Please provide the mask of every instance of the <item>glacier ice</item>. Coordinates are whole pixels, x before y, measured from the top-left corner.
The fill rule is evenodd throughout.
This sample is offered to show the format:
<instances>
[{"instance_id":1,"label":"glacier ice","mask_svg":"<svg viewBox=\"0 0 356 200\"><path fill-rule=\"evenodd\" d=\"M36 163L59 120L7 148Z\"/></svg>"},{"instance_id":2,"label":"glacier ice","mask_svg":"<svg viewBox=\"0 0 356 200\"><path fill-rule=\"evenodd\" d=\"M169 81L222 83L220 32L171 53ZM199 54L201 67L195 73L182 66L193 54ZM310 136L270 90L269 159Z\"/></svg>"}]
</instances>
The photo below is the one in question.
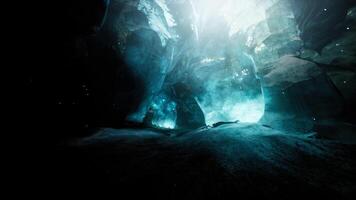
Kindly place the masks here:
<instances>
[{"instance_id":1,"label":"glacier ice","mask_svg":"<svg viewBox=\"0 0 356 200\"><path fill-rule=\"evenodd\" d=\"M140 0L137 9L146 16L149 28L156 33L160 41L160 45L156 48L157 43L150 43L146 36L140 36L148 30L135 30L140 37L141 43L145 43L143 53L140 45L128 46L126 52L133 67L144 80L147 85L146 97L136 114L138 120L142 118L151 106L155 111L155 119L151 122L156 126L167 128L175 128L177 122L182 121L177 113L182 106L179 102L191 102L195 99L204 114L206 124L211 124L222 121L229 121L256 122L264 115L265 102L259 76L266 69L285 55L297 55L302 44L292 11L286 1L278 0L225 0L221 1L211 0ZM185 85L190 88L189 96L179 100L179 94L172 94L171 89L178 84ZM142 55L135 54L142 51Z\"/></svg>"},{"instance_id":2,"label":"glacier ice","mask_svg":"<svg viewBox=\"0 0 356 200\"><path fill-rule=\"evenodd\" d=\"M170 28L175 26L176 25L175 21L173 17L170 13L165 0L140 0L139 4L138 5L138 10L143 12L147 16L149 24L149 25L152 29L153 30L157 32L161 40L163 46L165 46L168 40L171 39L175 38L176 36L172 31Z\"/></svg>"}]
</instances>

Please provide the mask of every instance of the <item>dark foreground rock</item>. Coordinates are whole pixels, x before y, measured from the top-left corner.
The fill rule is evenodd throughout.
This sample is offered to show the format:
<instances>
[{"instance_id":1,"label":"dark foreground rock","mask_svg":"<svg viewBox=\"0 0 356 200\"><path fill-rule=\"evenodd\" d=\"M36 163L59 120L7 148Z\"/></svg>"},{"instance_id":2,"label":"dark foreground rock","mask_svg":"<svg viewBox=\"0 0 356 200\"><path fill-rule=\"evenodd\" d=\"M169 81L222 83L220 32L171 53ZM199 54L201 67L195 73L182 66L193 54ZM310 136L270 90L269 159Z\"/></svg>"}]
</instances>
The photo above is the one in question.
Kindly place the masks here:
<instances>
[{"instance_id":1,"label":"dark foreground rock","mask_svg":"<svg viewBox=\"0 0 356 200\"><path fill-rule=\"evenodd\" d=\"M118 199L128 195L130 199L140 197L152 197L166 199L220 199L244 197L274 197L278 199L330 197L334 199L351 199L356 190L356 162L352 156L356 154L356 146L329 140L315 139L312 135L295 133L287 134L258 124L228 124L215 128L198 130L186 133L164 132L149 130L120 129L103 129L96 134L88 138L70 141L69 144L60 146L56 154L48 165L41 166L47 174L48 181L45 183L56 185L51 189L62 194L72 191L85 195L97 192L103 195L114 194Z\"/></svg>"}]
</instances>

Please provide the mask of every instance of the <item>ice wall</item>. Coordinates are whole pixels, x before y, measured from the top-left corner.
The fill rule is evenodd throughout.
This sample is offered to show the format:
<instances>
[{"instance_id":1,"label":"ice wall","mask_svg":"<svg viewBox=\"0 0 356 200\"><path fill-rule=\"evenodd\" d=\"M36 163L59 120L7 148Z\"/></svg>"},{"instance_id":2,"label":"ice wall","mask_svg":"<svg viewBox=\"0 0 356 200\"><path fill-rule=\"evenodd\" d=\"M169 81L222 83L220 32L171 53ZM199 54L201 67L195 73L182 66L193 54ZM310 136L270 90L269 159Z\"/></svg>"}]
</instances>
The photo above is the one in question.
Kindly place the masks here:
<instances>
[{"instance_id":1,"label":"ice wall","mask_svg":"<svg viewBox=\"0 0 356 200\"><path fill-rule=\"evenodd\" d=\"M262 116L264 112L265 99L262 90L259 75L263 76L264 70L269 68L284 55L297 55L302 45L292 11L287 0L226 0L222 1L208 0L139 0L136 8L138 12L143 13L147 21L147 26L143 29L137 29L129 35L137 35L125 49L127 59L137 74L142 77L147 86L146 97L139 110L133 115L138 120L142 119L149 108L153 106L156 114L153 125L171 128L177 119L177 113L190 113L178 109L190 108L186 104L196 101L204 113L206 123L211 124L221 121L230 121L257 122ZM178 92L171 88L178 84L185 85L189 92L182 91ZM155 37L160 38L157 44ZM178 101L180 106L174 106ZM181 93L185 93L182 100ZM150 36L146 38L148 31Z\"/></svg>"},{"instance_id":2,"label":"ice wall","mask_svg":"<svg viewBox=\"0 0 356 200\"><path fill-rule=\"evenodd\" d=\"M149 25L155 32L157 32L161 40L163 46L165 46L168 40L172 39L176 37L175 33L170 28L175 26L176 24L174 19L170 13L170 11L166 4L166 0L140 0L138 6L138 10L141 11L147 16Z\"/></svg>"}]
</instances>

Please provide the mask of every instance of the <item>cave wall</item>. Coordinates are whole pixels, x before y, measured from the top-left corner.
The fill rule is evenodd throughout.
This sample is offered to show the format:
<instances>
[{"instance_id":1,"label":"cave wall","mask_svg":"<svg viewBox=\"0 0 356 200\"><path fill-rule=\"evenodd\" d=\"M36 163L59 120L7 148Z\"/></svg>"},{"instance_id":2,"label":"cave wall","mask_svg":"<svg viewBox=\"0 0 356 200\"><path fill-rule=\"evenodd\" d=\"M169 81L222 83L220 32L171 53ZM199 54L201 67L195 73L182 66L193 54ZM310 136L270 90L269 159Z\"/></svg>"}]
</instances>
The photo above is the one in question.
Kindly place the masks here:
<instances>
[{"instance_id":1,"label":"cave wall","mask_svg":"<svg viewBox=\"0 0 356 200\"><path fill-rule=\"evenodd\" d=\"M347 15L348 11L355 3L353 0L342 0L338 1L330 0L315 0L311 1L305 0L290 0L293 9L298 27L301 32L301 38L303 39L305 48L313 49L314 50L319 51L326 45L336 38L340 36L345 28L346 28L347 22L345 22L345 16Z\"/></svg>"},{"instance_id":2,"label":"cave wall","mask_svg":"<svg viewBox=\"0 0 356 200\"><path fill-rule=\"evenodd\" d=\"M294 1L292 0L288 2L293 13L293 17L297 30L297 36L300 42L298 48L291 44L275 41L269 43L271 36L262 42L271 49L275 49L277 42L290 50L286 55L280 54L271 61L271 57L266 57L272 62L266 62L263 58L260 60L260 71L264 84L264 88L266 99L266 110L265 115L261 122L283 129L303 131L308 132L313 130L318 131L318 127L326 121L333 121L334 125L341 122L345 122L354 123L355 106L353 104L355 97L355 84L354 79L355 75L354 60L354 29L355 21L353 17L355 3L351 1ZM313 75L316 70L320 72L318 76ZM310 66L310 70L304 71L306 66ZM299 77L301 79L297 81L292 80ZM263 51L259 53L266 55ZM285 42L289 39L283 39ZM267 26L271 29L271 25Z\"/></svg>"},{"instance_id":3,"label":"cave wall","mask_svg":"<svg viewBox=\"0 0 356 200\"><path fill-rule=\"evenodd\" d=\"M74 128L77 133L86 132L90 127L111 126L124 126L126 117L131 113L137 111L145 98L154 92L155 84L161 85L161 78L167 75L170 71L182 58L184 54L196 54L186 46L193 43L194 33L183 22L177 20L178 25L183 24L176 30L188 39L173 51L174 41L168 40L163 46L161 33L152 30L147 16L137 10L139 1L113 0L94 0L88 1L63 1L56 5L61 9L51 25L51 37L45 50L49 54L45 64L30 75L33 107L30 111L34 113L41 110L42 116L38 121L44 120L49 127L59 127L56 134L61 135L69 128ZM263 43L272 45L277 45L279 50L270 54L275 56L260 57L256 59L256 64L268 63L266 70L258 71L262 79L274 75L282 65L276 66L285 55L291 55L306 62L314 68L322 71L322 75L295 82L286 88L279 85L265 87L265 93L275 98L275 102L285 102L284 98L289 103L280 103L282 108L277 108L273 105L266 109L274 112L303 113L307 120L336 118L355 123L355 90L356 86L355 69L355 12L354 1L349 0L335 1L330 0L326 1L289 0L296 23L286 20L286 25L295 26L299 29L294 30L292 34L299 33L297 40L290 40L290 34L263 35L268 28L276 25L273 9L269 10L270 21L259 23L256 34L261 34L256 44ZM140 57L152 55L136 68L143 71L138 72L125 57L127 53L127 47L138 48L143 51ZM295 107L297 102L306 102L299 106L304 108L303 112L297 109L289 109ZM140 46L134 47L136 41L142 41L146 50L142 50ZM277 41L282 38L287 38L288 42L282 44ZM169 58L172 54L177 55L174 59L167 59L162 62L162 58ZM149 82L150 77L157 75L155 81ZM301 100L293 103L288 100L297 98ZM172 10L173 16L177 16L176 11ZM144 33L148 34L151 39L147 39ZM161 67L169 63L167 69ZM283 92L288 93L289 97L284 96ZM267 62L262 59L272 59ZM320 118L317 113L323 113ZM277 26L274 30L281 28ZM246 51L253 52L247 48Z\"/></svg>"}]
</instances>

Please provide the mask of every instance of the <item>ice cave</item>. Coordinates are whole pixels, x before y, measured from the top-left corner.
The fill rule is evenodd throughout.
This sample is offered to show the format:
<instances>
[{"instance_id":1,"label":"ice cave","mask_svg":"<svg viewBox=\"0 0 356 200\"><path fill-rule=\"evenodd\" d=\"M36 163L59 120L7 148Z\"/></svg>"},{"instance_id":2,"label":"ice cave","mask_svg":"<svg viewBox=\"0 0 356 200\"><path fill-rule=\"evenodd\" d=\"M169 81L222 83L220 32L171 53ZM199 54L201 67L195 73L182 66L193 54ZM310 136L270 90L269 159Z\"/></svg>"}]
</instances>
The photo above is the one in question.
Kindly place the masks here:
<instances>
[{"instance_id":1,"label":"ice cave","mask_svg":"<svg viewBox=\"0 0 356 200\"><path fill-rule=\"evenodd\" d=\"M356 78L356 0L84 0L66 1L60 0L45 4L49 7L36 13L28 7L29 12L39 14L40 19L22 19L27 22L17 25L24 30L37 29L37 23L43 23L40 34L22 34L20 41L25 40L36 44L18 46L17 60L41 60L32 65L24 64L25 71L24 91L14 90L22 95L18 117L25 120L13 129L23 128L27 144L24 159L14 158L24 162L17 165L24 181L15 181L26 186L37 186L32 192L54 191L50 194L66 194L73 190L81 196L98 192L102 196L110 193L119 199L178 199L274 199L353 199L356 194ZM22 59L22 46L27 54L36 53L31 59ZM12 147L22 146L15 140ZM32 180L42 183L39 188ZM33 51L34 47L41 49L39 53ZM38 45L39 37L45 45Z\"/></svg>"},{"instance_id":2,"label":"ice cave","mask_svg":"<svg viewBox=\"0 0 356 200\"><path fill-rule=\"evenodd\" d=\"M157 55L160 59L153 63L148 51L154 54L149 45L145 51L140 45L146 45L136 41L149 41L146 35L137 36L142 38L126 45L126 58L137 74L141 74L147 86L146 96L138 110L128 117L133 120L142 121L149 108L155 115L152 124L162 128L196 128L205 124L210 125L220 122L258 122L264 114L265 100L258 72L279 55L277 51L269 52L264 41L274 33L283 31L284 41L290 44L285 51L286 55L296 55L301 44L296 23L291 9L286 3L274 1L216 1L212 0L208 1L169 1L157 0L155 1L139 1L137 11L146 16L148 28L152 30L159 38L160 42L156 48L161 48L164 53ZM158 68L154 76L147 76L147 70L153 71L153 68ZM280 23L279 18L283 16L288 19ZM177 105L172 109L167 109L171 104ZM125 20L122 26L129 26ZM269 28L268 23L275 23ZM163 92L168 98L162 97ZM185 122L180 119L185 117Z\"/></svg>"}]
</instances>

